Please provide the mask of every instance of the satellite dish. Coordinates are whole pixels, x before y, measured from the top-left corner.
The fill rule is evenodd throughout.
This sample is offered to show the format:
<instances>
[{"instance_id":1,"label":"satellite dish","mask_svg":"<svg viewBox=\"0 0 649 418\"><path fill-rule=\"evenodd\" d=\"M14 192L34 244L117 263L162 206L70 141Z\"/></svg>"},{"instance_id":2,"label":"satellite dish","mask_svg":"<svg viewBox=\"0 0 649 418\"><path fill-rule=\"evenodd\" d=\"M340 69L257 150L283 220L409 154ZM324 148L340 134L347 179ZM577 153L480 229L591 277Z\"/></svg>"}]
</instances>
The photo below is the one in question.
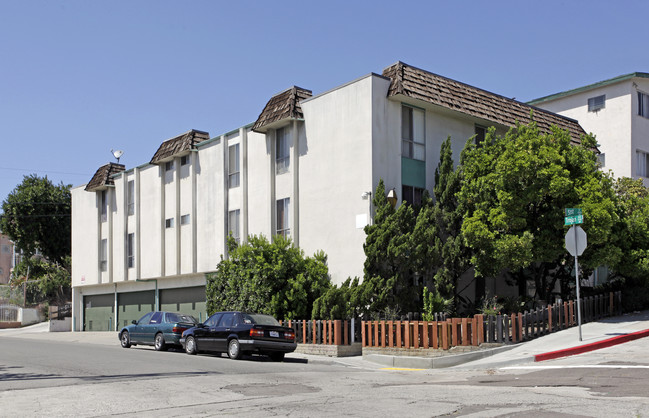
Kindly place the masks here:
<instances>
[{"instance_id":1,"label":"satellite dish","mask_svg":"<svg viewBox=\"0 0 649 418\"><path fill-rule=\"evenodd\" d=\"M125 151L119 150L115 150L111 149L111 152L116 159L117 159L117 163L119 163L119 161L124 152Z\"/></svg>"}]
</instances>

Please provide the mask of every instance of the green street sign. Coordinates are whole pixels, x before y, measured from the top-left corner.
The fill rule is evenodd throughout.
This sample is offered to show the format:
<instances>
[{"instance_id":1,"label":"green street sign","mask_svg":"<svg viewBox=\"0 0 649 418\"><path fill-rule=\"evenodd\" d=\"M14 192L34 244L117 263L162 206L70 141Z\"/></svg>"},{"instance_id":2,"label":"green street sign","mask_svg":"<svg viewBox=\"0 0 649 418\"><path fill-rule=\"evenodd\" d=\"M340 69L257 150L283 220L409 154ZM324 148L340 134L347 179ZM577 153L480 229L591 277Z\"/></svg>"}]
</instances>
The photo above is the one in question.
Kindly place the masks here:
<instances>
[{"instance_id":1,"label":"green street sign","mask_svg":"<svg viewBox=\"0 0 649 418\"><path fill-rule=\"evenodd\" d=\"M567 216L564 218L564 222L565 220L564 226L570 225L581 224L583 223L583 215L578 215L576 216Z\"/></svg>"},{"instance_id":2,"label":"green street sign","mask_svg":"<svg viewBox=\"0 0 649 418\"><path fill-rule=\"evenodd\" d=\"M581 208L566 208L565 211L565 215L566 217L577 216L582 215L582 211Z\"/></svg>"}]
</instances>

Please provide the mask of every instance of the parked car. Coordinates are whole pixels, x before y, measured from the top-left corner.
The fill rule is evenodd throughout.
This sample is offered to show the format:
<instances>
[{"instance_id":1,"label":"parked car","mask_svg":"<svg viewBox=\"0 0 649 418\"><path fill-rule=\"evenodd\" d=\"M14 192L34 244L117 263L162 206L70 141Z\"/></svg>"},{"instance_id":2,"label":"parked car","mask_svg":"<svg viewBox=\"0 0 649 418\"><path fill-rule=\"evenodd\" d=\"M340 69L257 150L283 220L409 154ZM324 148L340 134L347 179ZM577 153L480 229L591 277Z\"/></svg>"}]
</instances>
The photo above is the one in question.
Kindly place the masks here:
<instances>
[{"instance_id":1,"label":"parked car","mask_svg":"<svg viewBox=\"0 0 649 418\"><path fill-rule=\"evenodd\" d=\"M199 352L208 352L227 353L231 359L239 359L244 354L258 354L267 355L274 361L282 361L286 353L292 352L296 349L295 334L292 328L281 326L275 318L269 315L252 313L232 312L218 312L209 317L204 323L183 332L180 342L187 354L195 354Z\"/></svg>"},{"instance_id":2,"label":"parked car","mask_svg":"<svg viewBox=\"0 0 649 418\"><path fill-rule=\"evenodd\" d=\"M181 313L173 312L154 311L146 314L137 321L133 320L131 325L126 326L121 329L118 335L122 348L128 348L139 344L148 345L153 345L157 351L162 351L167 349L169 345L173 345L180 346L180 340L182 332L199 324L199 323L193 316Z\"/></svg>"}]
</instances>

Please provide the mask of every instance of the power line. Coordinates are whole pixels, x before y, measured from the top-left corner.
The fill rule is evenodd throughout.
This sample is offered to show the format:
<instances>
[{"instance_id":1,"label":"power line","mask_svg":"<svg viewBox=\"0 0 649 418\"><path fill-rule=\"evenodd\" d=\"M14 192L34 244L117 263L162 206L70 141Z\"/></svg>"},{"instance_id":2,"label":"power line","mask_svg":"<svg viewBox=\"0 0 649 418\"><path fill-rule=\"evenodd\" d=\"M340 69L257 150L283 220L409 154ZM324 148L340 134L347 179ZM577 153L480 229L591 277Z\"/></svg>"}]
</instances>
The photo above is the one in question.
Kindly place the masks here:
<instances>
[{"instance_id":1,"label":"power line","mask_svg":"<svg viewBox=\"0 0 649 418\"><path fill-rule=\"evenodd\" d=\"M0 170L18 171L36 173L42 173L63 174L68 175L83 176L87 176L90 174L84 173L63 172L57 171L43 170L24 168L23 168L0 167Z\"/></svg>"}]
</instances>

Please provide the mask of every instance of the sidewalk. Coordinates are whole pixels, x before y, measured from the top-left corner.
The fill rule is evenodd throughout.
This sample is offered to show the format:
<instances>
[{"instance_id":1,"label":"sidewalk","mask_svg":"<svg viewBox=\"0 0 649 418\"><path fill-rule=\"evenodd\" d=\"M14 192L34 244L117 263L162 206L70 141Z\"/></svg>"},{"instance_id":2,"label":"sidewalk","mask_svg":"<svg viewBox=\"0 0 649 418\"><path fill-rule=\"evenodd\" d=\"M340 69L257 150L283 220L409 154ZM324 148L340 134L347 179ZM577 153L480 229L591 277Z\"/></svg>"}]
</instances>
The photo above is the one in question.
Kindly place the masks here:
<instances>
[{"instance_id":1,"label":"sidewalk","mask_svg":"<svg viewBox=\"0 0 649 418\"><path fill-rule=\"evenodd\" d=\"M540 337L530 341L496 348L434 358L370 354L362 357L362 362L367 361L379 366L422 369L455 367L479 369L510 366L547 360L599 349L649 336L649 310L593 322L582 325L582 341L579 341L579 329L575 327ZM0 338L11 337L28 339L84 343L119 346L117 332L48 332L48 322L17 329L0 329ZM316 361L334 361L342 363L359 363L360 357L334 358L294 353L290 355L297 358L306 358Z\"/></svg>"}]
</instances>

